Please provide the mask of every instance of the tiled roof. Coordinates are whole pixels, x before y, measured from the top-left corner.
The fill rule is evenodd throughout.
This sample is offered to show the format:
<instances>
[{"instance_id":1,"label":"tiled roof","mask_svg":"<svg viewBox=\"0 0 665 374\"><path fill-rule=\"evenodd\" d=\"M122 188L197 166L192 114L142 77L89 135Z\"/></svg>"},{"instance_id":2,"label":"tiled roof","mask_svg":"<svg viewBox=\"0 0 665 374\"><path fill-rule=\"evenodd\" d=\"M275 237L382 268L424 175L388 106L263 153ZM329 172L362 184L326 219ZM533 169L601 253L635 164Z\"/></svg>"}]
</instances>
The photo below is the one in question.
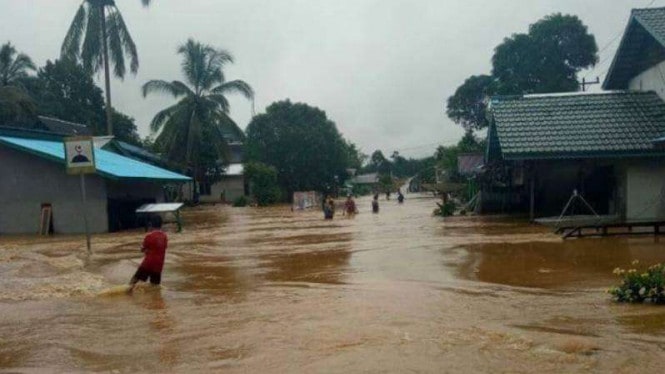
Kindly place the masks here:
<instances>
[{"instance_id":1,"label":"tiled roof","mask_svg":"<svg viewBox=\"0 0 665 374\"><path fill-rule=\"evenodd\" d=\"M648 8L644 9L633 9L631 13L660 43L665 45L665 8Z\"/></svg>"},{"instance_id":2,"label":"tiled roof","mask_svg":"<svg viewBox=\"0 0 665 374\"><path fill-rule=\"evenodd\" d=\"M521 97L496 97L492 99L491 106L492 125L495 131L490 131L490 146L497 146L492 142L497 142L501 153L505 159L522 159L633 156L660 153L664 152L654 148L653 140L665 135L665 104L654 92L612 92L614 93L559 95L537 95Z\"/></svg>"},{"instance_id":3,"label":"tiled roof","mask_svg":"<svg viewBox=\"0 0 665 374\"><path fill-rule=\"evenodd\" d=\"M649 8L645 9L633 9L619 46L603 83L603 88L608 90L621 89L627 89L630 80L651 67L665 60L665 8Z\"/></svg>"}]
</instances>

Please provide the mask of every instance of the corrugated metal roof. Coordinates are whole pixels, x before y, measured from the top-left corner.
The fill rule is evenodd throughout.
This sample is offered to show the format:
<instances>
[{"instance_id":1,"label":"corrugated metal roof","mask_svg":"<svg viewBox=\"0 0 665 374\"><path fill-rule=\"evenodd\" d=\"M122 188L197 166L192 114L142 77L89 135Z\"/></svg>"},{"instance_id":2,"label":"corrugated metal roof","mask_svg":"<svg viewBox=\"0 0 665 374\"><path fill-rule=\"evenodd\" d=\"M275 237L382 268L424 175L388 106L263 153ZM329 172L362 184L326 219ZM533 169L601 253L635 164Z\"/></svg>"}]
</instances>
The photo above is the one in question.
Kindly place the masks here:
<instances>
[{"instance_id":1,"label":"corrugated metal roof","mask_svg":"<svg viewBox=\"0 0 665 374\"><path fill-rule=\"evenodd\" d=\"M615 92L603 94L589 94L585 95L493 98L491 104L492 125L496 131L490 131L490 136L496 137L503 157L508 159L515 158L605 157L609 156L654 154L663 152L654 147L653 140L665 135L665 104L654 92Z\"/></svg>"},{"instance_id":2,"label":"corrugated metal roof","mask_svg":"<svg viewBox=\"0 0 665 374\"><path fill-rule=\"evenodd\" d=\"M97 173L104 177L114 179L137 180L185 181L192 180L189 177L176 173L145 163L122 156L99 148L95 148L95 154ZM62 142L36 139L0 136L0 143L16 149L22 150L56 162L62 163L64 168L64 147Z\"/></svg>"},{"instance_id":3,"label":"corrugated metal roof","mask_svg":"<svg viewBox=\"0 0 665 374\"><path fill-rule=\"evenodd\" d=\"M379 174L377 173L371 173L367 174L357 175L349 181L353 184L374 184L378 183L379 179Z\"/></svg>"}]
</instances>

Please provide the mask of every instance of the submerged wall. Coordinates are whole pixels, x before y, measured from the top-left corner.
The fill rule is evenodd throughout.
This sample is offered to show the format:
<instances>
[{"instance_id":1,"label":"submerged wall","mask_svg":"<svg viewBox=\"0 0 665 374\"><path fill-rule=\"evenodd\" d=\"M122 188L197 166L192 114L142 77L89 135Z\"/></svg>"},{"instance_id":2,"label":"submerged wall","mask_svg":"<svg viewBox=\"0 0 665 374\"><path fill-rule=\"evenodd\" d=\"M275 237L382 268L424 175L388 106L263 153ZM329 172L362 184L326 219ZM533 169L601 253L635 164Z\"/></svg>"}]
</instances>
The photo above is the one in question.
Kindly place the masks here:
<instances>
[{"instance_id":1,"label":"submerged wall","mask_svg":"<svg viewBox=\"0 0 665 374\"><path fill-rule=\"evenodd\" d=\"M35 234L39 233L41 208L42 204L51 204L53 215L53 227L55 233L67 234L84 232L84 222L82 212L79 177L67 175L64 165L24 152L0 145L0 234ZM106 190L105 180L96 175L87 175L86 179L88 223L92 233L106 232L108 228Z\"/></svg>"}]
</instances>

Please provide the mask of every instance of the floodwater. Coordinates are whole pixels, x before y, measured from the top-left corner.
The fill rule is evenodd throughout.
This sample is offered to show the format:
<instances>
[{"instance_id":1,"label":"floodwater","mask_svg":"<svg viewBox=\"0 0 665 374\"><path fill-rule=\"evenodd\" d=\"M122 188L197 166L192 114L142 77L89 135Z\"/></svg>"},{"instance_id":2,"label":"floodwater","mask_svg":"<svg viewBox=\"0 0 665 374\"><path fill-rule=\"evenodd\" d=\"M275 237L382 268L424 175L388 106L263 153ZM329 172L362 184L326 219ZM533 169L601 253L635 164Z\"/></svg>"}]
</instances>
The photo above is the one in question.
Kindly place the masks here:
<instances>
[{"instance_id":1,"label":"floodwater","mask_svg":"<svg viewBox=\"0 0 665 374\"><path fill-rule=\"evenodd\" d=\"M291 212L288 207L260 208L200 207L184 211L185 229L181 234L171 233L161 288L141 287L132 295L99 296L100 291L128 282L140 260L141 231L93 236L94 255L86 256L82 236L46 238L0 237L0 372L315 372L338 373L375 372L662 372L665 343L665 308L647 305L620 305L612 303L604 289L618 282L611 271L636 259L647 265L665 260L665 246L653 237L561 240L543 228L506 218L457 217L446 219L431 216L435 201L428 196L409 194L404 204L382 200L380 215L370 214L370 199L359 199L360 214L352 218L338 216L332 221L323 221L321 212Z\"/></svg>"}]
</instances>

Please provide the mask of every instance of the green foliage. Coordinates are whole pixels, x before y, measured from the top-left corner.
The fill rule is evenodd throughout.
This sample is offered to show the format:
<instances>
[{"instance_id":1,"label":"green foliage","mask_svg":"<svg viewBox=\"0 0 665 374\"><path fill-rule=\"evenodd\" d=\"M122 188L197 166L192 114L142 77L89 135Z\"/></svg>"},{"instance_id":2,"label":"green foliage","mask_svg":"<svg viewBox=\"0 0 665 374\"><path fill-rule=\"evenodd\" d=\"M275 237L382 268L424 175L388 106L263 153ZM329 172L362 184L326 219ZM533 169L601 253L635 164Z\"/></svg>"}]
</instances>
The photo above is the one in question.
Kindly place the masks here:
<instances>
[{"instance_id":1,"label":"green foliage","mask_svg":"<svg viewBox=\"0 0 665 374\"><path fill-rule=\"evenodd\" d=\"M577 16L565 15L559 13L545 17L534 24L530 25L528 34L516 34L504 40L496 49L492 60L493 66L492 74L497 80L497 93L502 94L517 94L578 91L577 72L593 65L598 61L597 52L597 47L594 36L588 33L587 28Z\"/></svg>"},{"instance_id":2,"label":"green foliage","mask_svg":"<svg viewBox=\"0 0 665 374\"><path fill-rule=\"evenodd\" d=\"M40 68L36 77L25 81L31 96L38 102L38 114L86 125L93 130L95 134L103 134L105 130L104 103L102 90L96 86L92 78L82 67L74 61L65 59L52 61L47 61L45 66Z\"/></svg>"},{"instance_id":3,"label":"green foliage","mask_svg":"<svg viewBox=\"0 0 665 374\"><path fill-rule=\"evenodd\" d=\"M233 207L245 207L249 204L249 200L244 196L240 196L234 200L232 204Z\"/></svg>"},{"instance_id":4,"label":"green foliage","mask_svg":"<svg viewBox=\"0 0 665 374\"><path fill-rule=\"evenodd\" d=\"M487 117L487 98L494 93L495 84L493 76L484 75L470 76L462 85L458 87L453 96L448 98L446 112L449 118L467 130L474 130L486 128L488 126Z\"/></svg>"},{"instance_id":5,"label":"green foliage","mask_svg":"<svg viewBox=\"0 0 665 374\"><path fill-rule=\"evenodd\" d=\"M280 198L280 190L278 184L277 171L274 167L258 162L249 162L244 165L244 174L249 182L252 195L259 206L266 206L278 202Z\"/></svg>"},{"instance_id":6,"label":"green foliage","mask_svg":"<svg viewBox=\"0 0 665 374\"><path fill-rule=\"evenodd\" d=\"M113 109L113 134L116 139L132 144L139 146L141 145L141 140L137 132L137 127L136 127L134 118L128 116ZM102 129L97 129L99 135L104 133Z\"/></svg>"},{"instance_id":7,"label":"green foliage","mask_svg":"<svg viewBox=\"0 0 665 374\"><path fill-rule=\"evenodd\" d=\"M30 97L22 88L13 86L0 86L0 125L5 125L17 127L34 127L37 122L37 108L35 103Z\"/></svg>"},{"instance_id":8,"label":"green foliage","mask_svg":"<svg viewBox=\"0 0 665 374\"><path fill-rule=\"evenodd\" d=\"M438 208L434 210L434 214L439 216L446 217L454 215L455 209L456 209L456 205L451 199L444 204L437 203Z\"/></svg>"},{"instance_id":9,"label":"green foliage","mask_svg":"<svg viewBox=\"0 0 665 374\"><path fill-rule=\"evenodd\" d=\"M436 151L434 157L438 166L442 169L446 171L449 180L455 182L460 182L462 180L458 173L458 155L465 153L484 152L485 146L486 146L485 142L477 139L472 131L467 131L457 145L453 146L439 146Z\"/></svg>"},{"instance_id":10,"label":"green foliage","mask_svg":"<svg viewBox=\"0 0 665 374\"><path fill-rule=\"evenodd\" d=\"M36 68L30 57L22 53L18 53L15 47L9 42L7 42L0 47L0 87L12 85L20 85L20 81L28 76L28 71L34 71Z\"/></svg>"},{"instance_id":11,"label":"green foliage","mask_svg":"<svg viewBox=\"0 0 665 374\"><path fill-rule=\"evenodd\" d=\"M226 81L222 69L226 63L233 62L233 58L230 53L190 39L178 47L178 53L183 57L182 70L186 82L176 81L152 80L144 84L142 89L144 97L151 93L162 93L170 95L179 100L173 105L157 113L150 124L153 134L158 134L155 140L155 147L168 157L169 161L187 171L198 180L209 180L219 173L220 167L228 157L227 135L231 133L241 137L243 133L228 115L230 107L225 95L229 93L240 93L249 99L253 98L253 90L248 84L240 80Z\"/></svg>"},{"instance_id":12,"label":"green foliage","mask_svg":"<svg viewBox=\"0 0 665 374\"><path fill-rule=\"evenodd\" d=\"M598 49L593 35L589 34L587 28L578 17L558 13L547 16L530 26L527 34L513 34L496 47L492 59L492 75L476 75L467 79L448 100L447 113L448 117L468 130L487 128L488 123L485 119L487 107L484 99L486 95L517 95L535 93L567 92L578 91L577 72L594 65L598 60L597 53Z\"/></svg>"},{"instance_id":13,"label":"green foliage","mask_svg":"<svg viewBox=\"0 0 665 374\"><path fill-rule=\"evenodd\" d=\"M665 304L665 265L661 264L656 264L642 271L633 268L628 270L617 268L613 272L623 280L620 286L611 288L607 291L619 302L628 302L633 303L650 302L660 304ZM634 266L638 265L638 261L633 261Z\"/></svg>"},{"instance_id":14,"label":"green foliage","mask_svg":"<svg viewBox=\"0 0 665 374\"><path fill-rule=\"evenodd\" d=\"M349 168L354 168L352 169L360 170L365 162L367 160L368 156L360 151L355 144L345 139L344 143L346 150L347 161L346 162Z\"/></svg>"},{"instance_id":15,"label":"green foliage","mask_svg":"<svg viewBox=\"0 0 665 374\"><path fill-rule=\"evenodd\" d=\"M98 72L106 63L112 63L114 74L120 78L124 78L126 71L125 59L129 59L130 71L135 74L138 70L139 64L136 46L129 32L122 16L114 1L102 0L85 0L80 6L75 15L61 47L61 56L76 61L80 59L85 69L90 73ZM107 41L107 47L110 61L105 61L103 40ZM102 36L106 28L106 37Z\"/></svg>"},{"instance_id":16,"label":"green foliage","mask_svg":"<svg viewBox=\"0 0 665 374\"><path fill-rule=\"evenodd\" d=\"M246 156L249 161L257 161L276 167L279 186L290 197L294 191L306 191L313 190L323 192L332 191L337 184L342 182L346 175L348 164L348 147L333 122L328 119L324 111L303 103L292 103L288 100L274 103L267 107L266 112L253 118L247 129Z\"/></svg>"},{"instance_id":17,"label":"green foliage","mask_svg":"<svg viewBox=\"0 0 665 374\"><path fill-rule=\"evenodd\" d=\"M85 71L81 65L72 60L62 59L53 61L47 61L46 65L40 68L36 77L27 78L23 80L24 85L35 102L38 114L85 125L92 129L94 135L101 135L106 133L105 120L105 107L102 91L94 82L91 76ZM140 141L133 118L114 110L112 114L114 124L113 135L119 140L138 145Z\"/></svg>"}]
</instances>

